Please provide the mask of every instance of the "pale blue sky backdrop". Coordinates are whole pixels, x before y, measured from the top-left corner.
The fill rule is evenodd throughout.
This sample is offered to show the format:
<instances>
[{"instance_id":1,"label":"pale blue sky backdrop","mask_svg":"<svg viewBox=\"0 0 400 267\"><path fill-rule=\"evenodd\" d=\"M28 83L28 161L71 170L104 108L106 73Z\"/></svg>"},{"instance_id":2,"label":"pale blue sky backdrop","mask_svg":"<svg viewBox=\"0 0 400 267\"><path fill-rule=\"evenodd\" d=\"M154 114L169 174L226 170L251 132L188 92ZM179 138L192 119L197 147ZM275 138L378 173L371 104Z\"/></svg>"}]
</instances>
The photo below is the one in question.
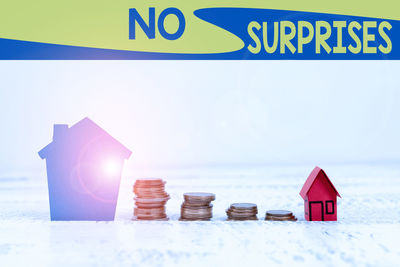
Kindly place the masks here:
<instances>
[{"instance_id":1,"label":"pale blue sky backdrop","mask_svg":"<svg viewBox=\"0 0 400 267\"><path fill-rule=\"evenodd\" d=\"M370 162L400 162L400 62L395 61L124 61L1 61L0 66L0 173L17 172L44 171L44 163L36 153L51 141L53 123L65 123L72 125L87 115L134 152L126 167L155 168L161 167L276 164L308 164Z\"/></svg>"}]
</instances>

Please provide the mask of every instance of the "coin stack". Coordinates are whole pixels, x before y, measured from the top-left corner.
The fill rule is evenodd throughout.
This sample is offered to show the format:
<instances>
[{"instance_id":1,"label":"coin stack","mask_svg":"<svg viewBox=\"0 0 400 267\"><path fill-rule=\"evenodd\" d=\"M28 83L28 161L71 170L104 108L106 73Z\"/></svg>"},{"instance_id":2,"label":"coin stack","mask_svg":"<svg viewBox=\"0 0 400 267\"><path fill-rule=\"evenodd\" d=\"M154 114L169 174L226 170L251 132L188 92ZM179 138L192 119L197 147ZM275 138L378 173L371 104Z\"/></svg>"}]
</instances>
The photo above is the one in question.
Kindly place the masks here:
<instances>
[{"instance_id":1,"label":"coin stack","mask_svg":"<svg viewBox=\"0 0 400 267\"><path fill-rule=\"evenodd\" d=\"M181 216L179 220L184 221L194 221L199 220L206 221L212 219L212 206L211 201L215 200L215 194L209 193L205 193L198 192L194 193L184 193L184 201L181 207Z\"/></svg>"},{"instance_id":2,"label":"coin stack","mask_svg":"<svg viewBox=\"0 0 400 267\"><path fill-rule=\"evenodd\" d=\"M161 179L157 178L146 178L142 179L137 179L133 187L133 191L136 195L134 199L135 201L134 215L133 219L140 220L168 220L166 215L166 211L165 206L170 197L165 191L165 184L166 182Z\"/></svg>"},{"instance_id":3,"label":"coin stack","mask_svg":"<svg viewBox=\"0 0 400 267\"><path fill-rule=\"evenodd\" d=\"M258 220L257 215L258 211L257 209L257 205L252 203L233 203L226 211L228 218L228 220L238 220L242 221L247 220Z\"/></svg>"},{"instance_id":4,"label":"coin stack","mask_svg":"<svg viewBox=\"0 0 400 267\"><path fill-rule=\"evenodd\" d=\"M265 220L276 221L297 221L297 219L293 214L292 212L285 210L270 210L266 212L266 215Z\"/></svg>"}]
</instances>

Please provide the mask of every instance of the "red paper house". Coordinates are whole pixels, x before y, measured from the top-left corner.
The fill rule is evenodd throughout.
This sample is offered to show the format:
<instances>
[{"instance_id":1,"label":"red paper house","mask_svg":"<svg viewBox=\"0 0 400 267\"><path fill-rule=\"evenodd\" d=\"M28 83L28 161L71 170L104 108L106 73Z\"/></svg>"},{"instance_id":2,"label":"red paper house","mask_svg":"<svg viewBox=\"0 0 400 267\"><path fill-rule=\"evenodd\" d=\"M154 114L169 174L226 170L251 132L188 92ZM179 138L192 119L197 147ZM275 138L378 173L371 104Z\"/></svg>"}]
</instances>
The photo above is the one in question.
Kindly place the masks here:
<instances>
[{"instance_id":1,"label":"red paper house","mask_svg":"<svg viewBox=\"0 0 400 267\"><path fill-rule=\"evenodd\" d=\"M315 167L307 179L300 192L301 197L304 199L305 215L305 219L309 221L337 221L337 196L341 197L324 171L320 167Z\"/></svg>"}]
</instances>

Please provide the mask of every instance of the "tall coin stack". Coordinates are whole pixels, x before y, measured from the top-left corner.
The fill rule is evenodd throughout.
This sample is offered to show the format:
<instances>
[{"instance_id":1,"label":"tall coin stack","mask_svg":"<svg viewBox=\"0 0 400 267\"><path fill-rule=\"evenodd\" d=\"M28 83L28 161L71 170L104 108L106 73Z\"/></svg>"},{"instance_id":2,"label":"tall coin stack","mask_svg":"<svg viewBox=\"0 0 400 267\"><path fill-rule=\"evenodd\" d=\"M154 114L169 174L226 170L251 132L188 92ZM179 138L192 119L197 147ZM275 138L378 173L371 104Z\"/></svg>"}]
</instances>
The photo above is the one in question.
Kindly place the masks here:
<instances>
[{"instance_id":1,"label":"tall coin stack","mask_svg":"<svg viewBox=\"0 0 400 267\"><path fill-rule=\"evenodd\" d=\"M168 220L165 207L166 203L170 199L169 195L165 191L165 184L166 182L161 179L157 178L146 178L142 179L137 179L133 187L133 191L136 195L134 199L135 201L134 215L133 219L140 220Z\"/></svg>"},{"instance_id":2,"label":"tall coin stack","mask_svg":"<svg viewBox=\"0 0 400 267\"><path fill-rule=\"evenodd\" d=\"M258 220L257 215L258 212L257 205L252 203L234 203L232 204L231 204L230 208L226 210L227 216L228 216L228 220L238 220L242 221L247 220Z\"/></svg>"},{"instance_id":3,"label":"tall coin stack","mask_svg":"<svg viewBox=\"0 0 400 267\"><path fill-rule=\"evenodd\" d=\"M266 212L266 215L265 220L276 221L297 221L297 219L293 214L292 212L285 210L270 210Z\"/></svg>"},{"instance_id":4,"label":"tall coin stack","mask_svg":"<svg viewBox=\"0 0 400 267\"><path fill-rule=\"evenodd\" d=\"M202 220L206 221L212 219L212 206L211 201L215 200L215 194L209 193L203 193L197 192L199 193L184 193L184 201L181 207L181 214L180 221L191 221Z\"/></svg>"}]
</instances>

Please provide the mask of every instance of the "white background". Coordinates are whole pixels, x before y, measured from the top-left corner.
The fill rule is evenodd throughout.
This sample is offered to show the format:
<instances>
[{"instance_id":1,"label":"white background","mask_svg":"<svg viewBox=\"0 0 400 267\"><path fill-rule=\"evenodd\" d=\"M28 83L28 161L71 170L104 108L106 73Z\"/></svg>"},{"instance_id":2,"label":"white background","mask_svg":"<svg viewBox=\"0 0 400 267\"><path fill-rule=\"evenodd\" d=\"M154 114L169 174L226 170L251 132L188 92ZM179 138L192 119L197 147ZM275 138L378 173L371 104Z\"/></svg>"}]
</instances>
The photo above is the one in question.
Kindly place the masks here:
<instances>
[{"instance_id":1,"label":"white background","mask_svg":"<svg viewBox=\"0 0 400 267\"><path fill-rule=\"evenodd\" d=\"M0 172L4 174L37 171L45 171L37 152L52 140L52 124L60 123L74 124L87 115L134 152L126 169L143 168L201 166L217 166L279 164L307 164L311 166L328 163L397 163L400 159L400 109L399 105L400 93L399 62L360 61L134 61L4 61L0 63Z\"/></svg>"}]
</instances>

